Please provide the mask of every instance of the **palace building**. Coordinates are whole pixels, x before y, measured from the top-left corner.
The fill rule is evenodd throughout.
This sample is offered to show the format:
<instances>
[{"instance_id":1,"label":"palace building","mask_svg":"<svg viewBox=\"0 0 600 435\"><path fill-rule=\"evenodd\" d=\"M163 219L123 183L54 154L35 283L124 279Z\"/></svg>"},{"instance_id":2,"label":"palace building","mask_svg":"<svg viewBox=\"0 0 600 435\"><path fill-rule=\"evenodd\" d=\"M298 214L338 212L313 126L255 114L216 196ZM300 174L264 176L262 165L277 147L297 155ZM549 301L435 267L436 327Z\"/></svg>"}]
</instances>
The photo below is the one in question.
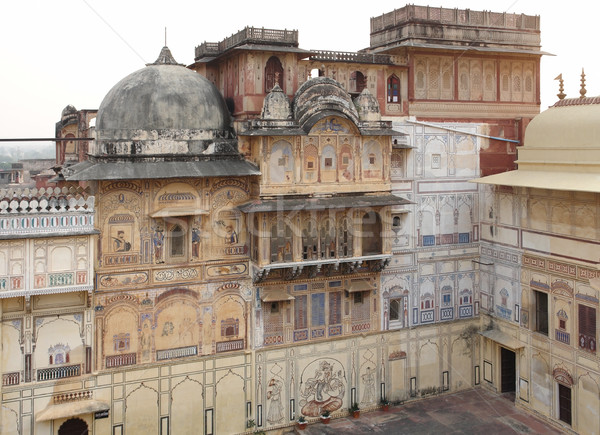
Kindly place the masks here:
<instances>
[{"instance_id":1,"label":"palace building","mask_svg":"<svg viewBox=\"0 0 600 435\"><path fill-rule=\"evenodd\" d=\"M221 42L198 45L192 66L179 65L165 46L155 62L125 77L108 92L97 111L66 108L57 127L57 188L0 191L0 274L2 357L2 433L225 434L286 428L302 416L316 421L323 411L342 416L353 402L365 410L377 408L383 399L399 402L472 387L516 392L516 403L577 431L597 431L598 419L583 412L600 381L595 355L597 295L584 279L598 273L591 252L574 254L580 244L590 251L598 239L585 231L598 228L595 192L555 194L533 185L512 183L513 177L537 178L520 153L516 174L515 160L528 123L539 113L540 17L411 5L371 19L371 46L354 54L299 49L299 32L248 27ZM522 154L546 127L536 127L537 117L528 129ZM578 227L574 206L588 213ZM575 317L584 336L576 341ZM581 112L596 106L580 103Z\"/></svg>"}]
</instances>

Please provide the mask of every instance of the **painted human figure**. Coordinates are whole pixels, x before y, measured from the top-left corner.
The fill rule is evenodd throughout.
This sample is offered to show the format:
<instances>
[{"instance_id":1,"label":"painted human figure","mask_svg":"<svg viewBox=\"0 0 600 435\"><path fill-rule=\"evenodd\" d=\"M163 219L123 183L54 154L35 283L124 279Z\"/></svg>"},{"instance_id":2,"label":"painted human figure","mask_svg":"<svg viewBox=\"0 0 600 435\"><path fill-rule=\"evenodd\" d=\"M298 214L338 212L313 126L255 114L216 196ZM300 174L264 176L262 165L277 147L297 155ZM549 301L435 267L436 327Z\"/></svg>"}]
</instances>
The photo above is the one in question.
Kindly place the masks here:
<instances>
[{"instance_id":1,"label":"painted human figure","mask_svg":"<svg viewBox=\"0 0 600 435\"><path fill-rule=\"evenodd\" d=\"M200 245L201 239L200 231L198 228L194 227L192 230L192 258L199 258Z\"/></svg>"},{"instance_id":2,"label":"painted human figure","mask_svg":"<svg viewBox=\"0 0 600 435\"><path fill-rule=\"evenodd\" d=\"M363 396L362 403L371 403L375 401L375 377L374 370L367 366L366 373L361 376L364 384L364 392Z\"/></svg>"},{"instance_id":3,"label":"painted human figure","mask_svg":"<svg viewBox=\"0 0 600 435\"><path fill-rule=\"evenodd\" d=\"M226 243L229 244L234 244L238 243L238 236L232 225L227 225L226 230L227 231L226 238Z\"/></svg>"},{"instance_id":4,"label":"painted human figure","mask_svg":"<svg viewBox=\"0 0 600 435\"><path fill-rule=\"evenodd\" d=\"M152 334L150 322L147 319L143 324L141 334L140 342L142 353L142 359L147 362L150 358L151 349L152 345Z\"/></svg>"},{"instance_id":5,"label":"painted human figure","mask_svg":"<svg viewBox=\"0 0 600 435\"><path fill-rule=\"evenodd\" d=\"M117 237L113 237L113 248L115 252L123 252L130 251L131 247L131 243L125 240L125 234L123 230L118 230L117 235Z\"/></svg>"},{"instance_id":6,"label":"painted human figure","mask_svg":"<svg viewBox=\"0 0 600 435\"><path fill-rule=\"evenodd\" d=\"M267 391L267 398L270 402L270 404L267 415L267 421L271 424L276 424L281 423L284 419L284 408L281 401L281 391L284 384L280 381L273 378L269 381L268 387L271 389Z\"/></svg>"},{"instance_id":7,"label":"painted human figure","mask_svg":"<svg viewBox=\"0 0 600 435\"><path fill-rule=\"evenodd\" d=\"M164 234L163 229L159 227L155 229L153 238L154 254L156 263L164 263L163 256L164 238Z\"/></svg>"}]
</instances>

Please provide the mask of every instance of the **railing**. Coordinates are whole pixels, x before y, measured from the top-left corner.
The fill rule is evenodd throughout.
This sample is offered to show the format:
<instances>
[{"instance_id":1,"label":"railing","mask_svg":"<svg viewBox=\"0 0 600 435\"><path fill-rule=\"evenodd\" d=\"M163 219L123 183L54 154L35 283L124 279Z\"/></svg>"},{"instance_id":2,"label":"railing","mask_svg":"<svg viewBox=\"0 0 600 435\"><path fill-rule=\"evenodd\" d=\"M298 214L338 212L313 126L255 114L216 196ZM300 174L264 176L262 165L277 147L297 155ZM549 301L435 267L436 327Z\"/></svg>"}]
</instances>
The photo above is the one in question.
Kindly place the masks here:
<instances>
[{"instance_id":1,"label":"railing","mask_svg":"<svg viewBox=\"0 0 600 435\"><path fill-rule=\"evenodd\" d=\"M195 48L195 58L198 59L205 56L214 56L242 43L251 41L261 43L265 42L298 46L298 30L283 30L247 27L242 30L218 43L210 42L205 42Z\"/></svg>"},{"instance_id":2,"label":"railing","mask_svg":"<svg viewBox=\"0 0 600 435\"><path fill-rule=\"evenodd\" d=\"M447 24L455 24L469 26L481 26L511 29L540 30L540 21L538 16L511 13L502 13L487 11L477 11L466 9L462 9L409 5L404 7L371 19L371 33L416 19L422 21L426 21L437 22Z\"/></svg>"},{"instance_id":3,"label":"railing","mask_svg":"<svg viewBox=\"0 0 600 435\"><path fill-rule=\"evenodd\" d=\"M82 400L87 400L92 399L93 396L92 391L88 390L86 391L82 391L70 393L66 393L60 394L53 396L53 403L56 404L65 403Z\"/></svg>"},{"instance_id":4,"label":"railing","mask_svg":"<svg viewBox=\"0 0 600 435\"><path fill-rule=\"evenodd\" d=\"M229 341L221 342L217 342L216 345L216 351L217 353L233 351L242 350L244 349L244 339L240 339L238 340Z\"/></svg>"},{"instance_id":5,"label":"railing","mask_svg":"<svg viewBox=\"0 0 600 435\"><path fill-rule=\"evenodd\" d=\"M183 358L181 357L193 356L197 355L198 351L197 346L187 346L189 347L175 348L177 349L161 350L157 351L157 360L159 361L168 359Z\"/></svg>"},{"instance_id":6,"label":"railing","mask_svg":"<svg viewBox=\"0 0 600 435\"><path fill-rule=\"evenodd\" d=\"M75 365L48 368L44 369L37 369L37 381L43 381L60 379L74 377L79 376L81 372L81 367L80 363Z\"/></svg>"},{"instance_id":7,"label":"railing","mask_svg":"<svg viewBox=\"0 0 600 435\"><path fill-rule=\"evenodd\" d=\"M136 353L131 353L127 354L123 354L119 355L107 356L105 362L106 368L111 368L137 364L136 363Z\"/></svg>"},{"instance_id":8,"label":"railing","mask_svg":"<svg viewBox=\"0 0 600 435\"><path fill-rule=\"evenodd\" d=\"M392 64L391 56L351 52L323 51L316 50L314 55L310 56L310 60L327 61L349 62L356 63L385 64Z\"/></svg>"},{"instance_id":9,"label":"railing","mask_svg":"<svg viewBox=\"0 0 600 435\"><path fill-rule=\"evenodd\" d=\"M20 372L13 372L11 373L6 373L2 375L2 385L5 386L9 386L18 385L20 382Z\"/></svg>"},{"instance_id":10,"label":"railing","mask_svg":"<svg viewBox=\"0 0 600 435\"><path fill-rule=\"evenodd\" d=\"M94 210L94 197L88 195L84 189L80 188L53 188L49 188L33 189L7 188L0 189L0 214L33 213L51 213L81 211L88 211L90 212Z\"/></svg>"}]
</instances>

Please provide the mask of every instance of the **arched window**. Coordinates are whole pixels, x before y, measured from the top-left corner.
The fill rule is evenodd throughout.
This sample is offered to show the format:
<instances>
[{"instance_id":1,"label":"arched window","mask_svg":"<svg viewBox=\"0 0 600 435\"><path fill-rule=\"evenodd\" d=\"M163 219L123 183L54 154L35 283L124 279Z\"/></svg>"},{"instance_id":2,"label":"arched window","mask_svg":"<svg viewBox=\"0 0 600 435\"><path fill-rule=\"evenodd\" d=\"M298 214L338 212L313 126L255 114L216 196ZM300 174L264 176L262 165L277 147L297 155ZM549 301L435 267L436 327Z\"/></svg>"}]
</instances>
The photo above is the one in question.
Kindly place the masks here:
<instances>
[{"instance_id":1,"label":"arched window","mask_svg":"<svg viewBox=\"0 0 600 435\"><path fill-rule=\"evenodd\" d=\"M387 83L387 103L400 103L400 81L397 76L394 74L388 78Z\"/></svg>"},{"instance_id":2,"label":"arched window","mask_svg":"<svg viewBox=\"0 0 600 435\"><path fill-rule=\"evenodd\" d=\"M390 321L397 321L401 319L401 299L391 299L389 307L390 307L389 316Z\"/></svg>"},{"instance_id":3,"label":"arched window","mask_svg":"<svg viewBox=\"0 0 600 435\"><path fill-rule=\"evenodd\" d=\"M251 228L252 233L251 234L251 256L254 261L258 261L259 257L259 221L258 216L255 215L253 219L253 224Z\"/></svg>"},{"instance_id":4,"label":"arched window","mask_svg":"<svg viewBox=\"0 0 600 435\"><path fill-rule=\"evenodd\" d=\"M382 223L379 214L373 211L370 211L363 216L362 223L362 254L367 255L382 254Z\"/></svg>"},{"instance_id":5,"label":"arched window","mask_svg":"<svg viewBox=\"0 0 600 435\"><path fill-rule=\"evenodd\" d=\"M316 225L310 220L305 222L304 227L302 233L302 239L303 259L308 260L317 259L318 245L318 239Z\"/></svg>"},{"instance_id":6,"label":"arched window","mask_svg":"<svg viewBox=\"0 0 600 435\"><path fill-rule=\"evenodd\" d=\"M366 80L363 74L359 71L355 71L351 73L350 78L349 89L349 93L361 93L366 86Z\"/></svg>"},{"instance_id":7,"label":"arched window","mask_svg":"<svg viewBox=\"0 0 600 435\"><path fill-rule=\"evenodd\" d=\"M287 262L292 261L293 255L292 256L293 242L293 234L291 228L284 222L279 221L272 224L271 229L271 263L280 262Z\"/></svg>"},{"instance_id":8,"label":"arched window","mask_svg":"<svg viewBox=\"0 0 600 435\"><path fill-rule=\"evenodd\" d=\"M339 227L338 234L338 257L351 257L353 254L353 244L351 222L347 217L342 219Z\"/></svg>"},{"instance_id":9,"label":"arched window","mask_svg":"<svg viewBox=\"0 0 600 435\"><path fill-rule=\"evenodd\" d=\"M184 255L184 232L182 228L179 224L176 224L171 227L169 232L170 248L170 253L171 257L178 257Z\"/></svg>"},{"instance_id":10,"label":"arched window","mask_svg":"<svg viewBox=\"0 0 600 435\"><path fill-rule=\"evenodd\" d=\"M283 75L284 71L282 65L280 61L276 56L271 56L267 62L265 69L265 93L270 92L273 88L277 82L283 90L283 82L284 84Z\"/></svg>"},{"instance_id":11,"label":"arched window","mask_svg":"<svg viewBox=\"0 0 600 435\"><path fill-rule=\"evenodd\" d=\"M327 220L322 221L320 229L320 238L321 258L335 258L336 245L335 240L335 226L330 219L325 219Z\"/></svg>"}]
</instances>

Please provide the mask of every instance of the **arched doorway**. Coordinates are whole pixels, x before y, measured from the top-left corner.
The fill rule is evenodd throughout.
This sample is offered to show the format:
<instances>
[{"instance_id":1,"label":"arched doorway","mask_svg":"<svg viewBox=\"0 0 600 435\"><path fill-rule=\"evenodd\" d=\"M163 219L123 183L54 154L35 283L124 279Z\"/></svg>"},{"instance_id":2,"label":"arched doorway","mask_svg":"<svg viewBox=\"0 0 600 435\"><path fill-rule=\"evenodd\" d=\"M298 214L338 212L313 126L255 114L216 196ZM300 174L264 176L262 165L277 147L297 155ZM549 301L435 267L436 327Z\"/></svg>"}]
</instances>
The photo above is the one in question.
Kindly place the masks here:
<instances>
[{"instance_id":1,"label":"arched doorway","mask_svg":"<svg viewBox=\"0 0 600 435\"><path fill-rule=\"evenodd\" d=\"M88 435L88 427L86 422L79 418L71 418L63 423L60 427L58 431L58 435Z\"/></svg>"}]
</instances>

